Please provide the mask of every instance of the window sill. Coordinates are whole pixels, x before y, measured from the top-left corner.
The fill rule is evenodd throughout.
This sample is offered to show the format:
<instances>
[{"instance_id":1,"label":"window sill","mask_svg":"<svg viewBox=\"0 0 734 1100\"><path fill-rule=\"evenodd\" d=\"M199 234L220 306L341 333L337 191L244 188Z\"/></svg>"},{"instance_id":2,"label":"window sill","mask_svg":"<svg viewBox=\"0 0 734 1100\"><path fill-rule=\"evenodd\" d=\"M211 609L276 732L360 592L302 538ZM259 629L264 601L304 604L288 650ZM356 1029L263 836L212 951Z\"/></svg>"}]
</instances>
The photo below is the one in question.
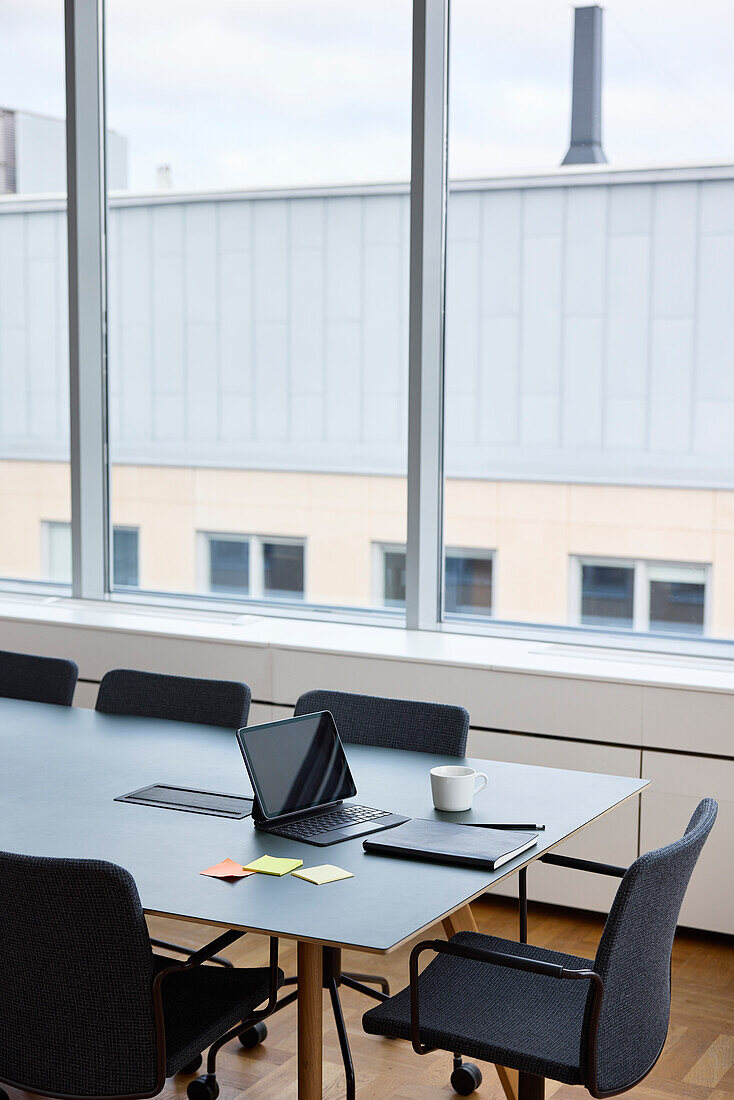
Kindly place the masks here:
<instances>
[{"instance_id":1,"label":"window sill","mask_svg":"<svg viewBox=\"0 0 734 1100\"><path fill-rule=\"evenodd\" d=\"M353 657L586 680L655 687L734 694L734 662L729 660L590 645L535 638L513 638L455 632L455 628L436 631L409 631L389 625L369 625L267 615L135 604L112 600L108 602L83 601L56 597L3 594L0 598L0 620L12 622L141 635L189 641L335 654Z\"/></svg>"}]
</instances>

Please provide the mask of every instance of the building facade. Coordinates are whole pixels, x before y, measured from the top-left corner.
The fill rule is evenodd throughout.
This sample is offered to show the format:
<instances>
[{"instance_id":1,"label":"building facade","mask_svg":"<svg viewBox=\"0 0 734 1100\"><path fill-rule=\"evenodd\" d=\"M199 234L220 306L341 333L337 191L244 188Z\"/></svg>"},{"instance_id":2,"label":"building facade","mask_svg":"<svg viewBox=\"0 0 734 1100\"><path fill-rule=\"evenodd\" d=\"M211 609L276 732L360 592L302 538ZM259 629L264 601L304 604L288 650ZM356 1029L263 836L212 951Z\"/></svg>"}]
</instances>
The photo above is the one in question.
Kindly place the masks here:
<instances>
[{"instance_id":1,"label":"building facade","mask_svg":"<svg viewBox=\"0 0 734 1100\"><path fill-rule=\"evenodd\" d=\"M584 624L734 638L734 165L623 171L597 166L451 185L447 253L445 491L446 607L450 614L556 624ZM407 188L386 186L249 194L125 194L110 202L108 336L113 565L118 584L151 590L295 600L350 607L399 607L404 594L409 202ZM68 400L65 213L58 200L18 196L0 201L0 516L13 537L0 546L0 572L7 577L63 581L68 574Z\"/></svg>"}]
</instances>

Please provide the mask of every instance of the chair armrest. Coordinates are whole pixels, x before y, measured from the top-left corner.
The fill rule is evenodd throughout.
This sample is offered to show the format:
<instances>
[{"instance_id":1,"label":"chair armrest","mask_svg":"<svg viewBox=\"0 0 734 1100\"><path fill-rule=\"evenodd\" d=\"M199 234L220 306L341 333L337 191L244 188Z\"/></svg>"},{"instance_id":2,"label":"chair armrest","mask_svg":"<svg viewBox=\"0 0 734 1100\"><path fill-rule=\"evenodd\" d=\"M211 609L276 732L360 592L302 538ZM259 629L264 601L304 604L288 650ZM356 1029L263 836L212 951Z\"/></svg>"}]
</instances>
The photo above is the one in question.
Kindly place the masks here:
<instances>
[{"instance_id":1,"label":"chair armrest","mask_svg":"<svg viewBox=\"0 0 734 1100\"><path fill-rule=\"evenodd\" d=\"M623 877L626 872L627 868L584 859L580 859L552 853L547 853L539 857L538 861L557 866L615 877Z\"/></svg>"},{"instance_id":2,"label":"chair armrest","mask_svg":"<svg viewBox=\"0 0 734 1100\"><path fill-rule=\"evenodd\" d=\"M204 962L209 960L236 941L243 937L247 933L230 930L225 932L214 940L197 951L189 955L188 961L183 965L188 968L200 965Z\"/></svg>"},{"instance_id":3,"label":"chair armrest","mask_svg":"<svg viewBox=\"0 0 734 1100\"><path fill-rule=\"evenodd\" d=\"M485 949L475 948L449 941L433 940L420 942L411 952L410 964L411 1041L415 1051L420 1054L428 1054L433 1048L422 1044L420 1038L419 1007L419 979L418 966L420 955L427 950L452 956L552 977L557 979L590 980L594 983L595 998L600 1004L603 993L603 981L595 971L587 969L571 969L561 965Z\"/></svg>"}]
</instances>

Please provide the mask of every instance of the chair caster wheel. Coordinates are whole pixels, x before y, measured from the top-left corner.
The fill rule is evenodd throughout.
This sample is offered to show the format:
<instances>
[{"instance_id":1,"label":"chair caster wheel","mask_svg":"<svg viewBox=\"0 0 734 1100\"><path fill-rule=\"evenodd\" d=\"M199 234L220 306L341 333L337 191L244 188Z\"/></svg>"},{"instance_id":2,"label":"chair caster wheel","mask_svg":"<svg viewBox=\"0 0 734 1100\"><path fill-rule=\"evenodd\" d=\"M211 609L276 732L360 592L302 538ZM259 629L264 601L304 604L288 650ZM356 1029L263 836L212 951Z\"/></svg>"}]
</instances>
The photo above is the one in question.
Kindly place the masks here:
<instances>
[{"instance_id":1,"label":"chair caster wheel","mask_svg":"<svg viewBox=\"0 0 734 1100\"><path fill-rule=\"evenodd\" d=\"M456 1093L463 1096L469 1096L482 1084L482 1075L479 1067L471 1063L462 1063L462 1065L456 1068L452 1073L450 1080L451 1085Z\"/></svg>"},{"instance_id":2,"label":"chair caster wheel","mask_svg":"<svg viewBox=\"0 0 734 1100\"><path fill-rule=\"evenodd\" d=\"M184 1075L191 1075L197 1072L201 1067L203 1060L202 1055L197 1055L193 1060L179 1070L179 1074Z\"/></svg>"},{"instance_id":3,"label":"chair caster wheel","mask_svg":"<svg viewBox=\"0 0 734 1100\"><path fill-rule=\"evenodd\" d=\"M187 1095L190 1100L215 1100L219 1095L219 1087L215 1076L207 1074L205 1074L190 1082L187 1088Z\"/></svg>"},{"instance_id":4,"label":"chair caster wheel","mask_svg":"<svg viewBox=\"0 0 734 1100\"><path fill-rule=\"evenodd\" d=\"M247 1049L253 1049L262 1043L267 1038L268 1032L267 1028L264 1022L259 1022L238 1034L238 1039L241 1045Z\"/></svg>"}]
</instances>

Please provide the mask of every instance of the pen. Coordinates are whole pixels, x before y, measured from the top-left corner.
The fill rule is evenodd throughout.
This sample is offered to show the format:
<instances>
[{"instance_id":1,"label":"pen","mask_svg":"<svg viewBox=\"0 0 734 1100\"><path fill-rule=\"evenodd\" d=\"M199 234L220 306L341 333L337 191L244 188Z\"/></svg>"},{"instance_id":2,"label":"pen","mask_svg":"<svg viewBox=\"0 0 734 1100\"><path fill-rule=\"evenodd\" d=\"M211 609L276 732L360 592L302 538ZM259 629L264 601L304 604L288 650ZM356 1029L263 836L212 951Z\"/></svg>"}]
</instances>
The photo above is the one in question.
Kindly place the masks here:
<instances>
[{"instance_id":1,"label":"pen","mask_svg":"<svg viewBox=\"0 0 734 1100\"><path fill-rule=\"evenodd\" d=\"M473 827L478 827L491 828L499 830L536 831L544 831L546 827L544 824L518 823L491 823L469 822L461 822L461 824Z\"/></svg>"}]
</instances>

